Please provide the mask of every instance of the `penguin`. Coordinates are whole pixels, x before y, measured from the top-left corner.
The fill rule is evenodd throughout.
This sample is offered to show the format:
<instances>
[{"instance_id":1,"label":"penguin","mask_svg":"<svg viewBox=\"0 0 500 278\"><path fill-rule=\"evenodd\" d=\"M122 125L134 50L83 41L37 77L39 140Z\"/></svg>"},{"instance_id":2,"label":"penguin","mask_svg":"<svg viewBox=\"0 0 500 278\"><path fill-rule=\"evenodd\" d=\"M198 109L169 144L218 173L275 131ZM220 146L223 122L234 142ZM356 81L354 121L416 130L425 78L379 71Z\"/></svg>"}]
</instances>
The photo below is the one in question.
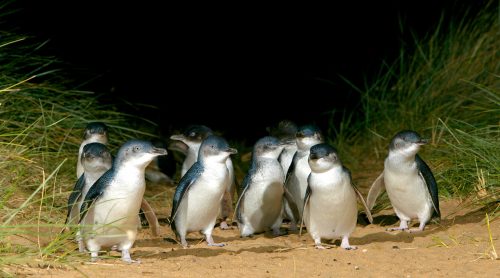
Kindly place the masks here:
<instances>
[{"instance_id":1,"label":"penguin","mask_svg":"<svg viewBox=\"0 0 500 278\"><path fill-rule=\"evenodd\" d=\"M84 170L83 174L79 178L76 183L73 190L68 199L68 211L65 223L68 224L77 224L80 216L80 208L87 193L90 188L95 182L101 176L112 167L112 157L106 146L100 143L95 142L87 144L83 147L81 158L81 164ZM78 230L76 237L79 247L79 252L84 252L84 245Z\"/></svg>"},{"instance_id":2,"label":"penguin","mask_svg":"<svg viewBox=\"0 0 500 278\"><path fill-rule=\"evenodd\" d=\"M430 168L417 153L422 145L425 145L428 141L424 139L416 132L412 130L403 130L394 135L390 142L388 155L384 162L384 170L374 182L371 187L368 194L367 201L369 208L372 209L378 196L385 188L393 208L400 221L400 226L387 229L388 231L400 230L411 232L420 232L424 230L426 224L433 218L440 219L441 214L439 207L438 189L436 181ZM419 227L416 229L409 229L408 223L414 219L419 219Z\"/></svg>"},{"instance_id":3,"label":"penguin","mask_svg":"<svg viewBox=\"0 0 500 278\"><path fill-rule=\"evenodd\" d=\"M278 138L284 146L283 150L278 159L283 169L283 172L286 174L292 162L294 154L297 150L297 146L295 138L298 129L297 125L293 122L289 120L283 120L278 123L277 127L271 128L268 130L270 135Z\"/></svg>"},{"instance_id":4,"label":"penguin","mask_svg":"<svg viewBox=\"0 0 500 278\"><path fill-rule=\"evenodd\" d=\"M82 164L81 157L83 152L83 148L86 144L96 142L106 145L108 142L108 129L106 125L102 122L91 122L87 124L84 133L83 140L80 145L79 150L77 162L77 169L76 171L77 179L83 174L84 170Z\"/></svg>"},{"instance_id":5,"label":"penguin","mask_svg":"<svg viewBox=\"0 0 500 278\"><path fill-rule=\"evenodd\" d=\"M237 150L229 147L228 143L224 138L214 135L209 135L202 143L199 149L198 160L191 167L181 179L174 194L172 209L170 219L170 224L176 235L180 240L183 247L187 248L186 234L195 231L200 231L205 235L208 246L224 246L224 243L216 243L213 241L212 234L217 217L221 208L221 201L230 179L230 174L226 162L231 154L236 154Z\"/></svg>"},{"instance_id":6,"label":"penguin","mask_svg":"<svg viewBox=\"0 0 500 278\"><path fill-rule=\"evenodd\" d=\"M186 155L182 165L181 178L197 160L200 146L203 140L215 133L209 127L202 125L189 125L182 134L175 134L170 137L170 139L179 141L183 143L187 146ZM230 228L226 221L227 218L232 215L233 209L233 200L237 186L234 171L234 166L230 157L225 161L228 168L230 177L222 202L221 211L219 215L220 228L225 230ZM181 145L178 146L182 149Z\"/></svg>"},{"instance_id":7,"label":"penguin","mask_svg":"<svg viewBox=\"0 0 500 278\"><path fill-rule=\"evenodd\" d=\"M242 183L241 194L236 206L236 217L241 236L245 237L272 229L275 236L280 235L280 228L282 221L284 186L284 174L278 158L284 147L276 137L267 136L258 140L254 145L251 165Z\"/></svg>"},{"instance_id":8,"label":"penguin","mask_svg":"<svg viewBox=\"0 0 500 278\"><path fill-rule=\"evenodd\" d=\"M83 149L87 144L97 142L105 145L109 142L108 132L108 128L106 124L102 122L89 122L84 131L84 139L81 144L79 150L77 166L77 179L83 174L84 170L82 164L82 157ZM157 217L152 208L145 198L144 200L143 198L141 206L141 217L144 217L148 223L152 231L152 236L158 236L160 232L160 228L159 223ZM146 176L151 178L152 174L148 170L151 166L151 162L146 171ZM86 194L82 194L82 201L84 198ZM89 187L93 184L88 184ZM112 155L111 154L111 158L114 159ZM82 249L79 247L80 251Z\"/></svg>"},{"instance_id":9,"label":"penguin","mask_svg":"<svg viewBox=\"0 0 500 278\"><path fill-rule=\"evenodd\" d=\"M111 168L100 177L89 190L80 209L81 213L80 221L82 237L87 248L91 252L91 261L97 261L98 253L102 247L111 247L116 245L122 253L122 260L129 263L137 261L131 260L130 249L135 241L139 224L139 212L145 189L145 168L156 156L167 155L166 149L153 147L152 142L132 139L124 143L119 150Z\"/></svg>"},{"instance_id":10,"label":"penguin","mask_svg":"<svg viewBox=\"0 0 500 278\"><path fill-rule=\"evenodd\" d=\"M372 223L373 219L364 199L359 191L352 182L351 174L349 170L343 166L338 156L337 150L330 145L325 143L321 143L310 148L310 153L307 160L311 170L307 180L308 185L304 199L304 205L301 223L305 223L308 232L314 241L317 249L326 249L321 243L321 238L332 239L342 237L341 247L347 250L356 249L358 248L349 244L349 236L355 230L358 212L356 199L358 198L363 205L370 223ZM301 236L302 229L302 225L299 234Z\"/></svg>"},{"instance_id":11,"label":"penguin","mask_svg":"<svg viewBox=\"0 0 500 278\"><path fill-rule=\"evenodd\" d=\"M296 230L296 224L299 223L304 203L304 198L307 187L307 178L311 171L308 162L309 151L311 147L324 141L323 136L319 128L313 125L305 125L300 127L296 135L297 150L294 155L292 162L288 170L285 181L286 198L285 207L285 211L287 218L291 220L290 230Z\"/></svg>"}]
</instances>

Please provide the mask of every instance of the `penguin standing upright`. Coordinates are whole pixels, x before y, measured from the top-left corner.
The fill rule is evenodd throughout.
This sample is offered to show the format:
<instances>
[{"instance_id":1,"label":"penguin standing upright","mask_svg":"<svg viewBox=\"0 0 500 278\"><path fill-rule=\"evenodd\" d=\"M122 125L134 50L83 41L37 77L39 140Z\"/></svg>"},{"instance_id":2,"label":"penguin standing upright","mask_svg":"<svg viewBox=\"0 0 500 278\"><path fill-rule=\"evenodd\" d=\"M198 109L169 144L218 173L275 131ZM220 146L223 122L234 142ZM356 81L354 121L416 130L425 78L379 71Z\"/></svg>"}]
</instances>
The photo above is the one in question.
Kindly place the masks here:
<instances>
[{"instance_id":1,"label":"penguin standing upright","mask_svg":"<svg viewBox=\"0 0 500 278\"><path fill-rule=\"evenodd\" d=\"M325 143L321 143L311 147L308 162L312 171L308 177L308 186L306 191L302 218L305 223L308 232L315 242L316 248L321 249L325 249L321 244L321 238L332 239L342 237L341 247L348 250L357 248L349 244L349 237L356 227L358 211L356 199L358 198L363 205L370 223L373 222L370 212L360 192L352 183L350 171L342 165L336 150L331 146Z\"/></svg>"},{"instance_id":2,"label":"penguin standing upright","mask_svg":"<svg viewBox=\"0 0 500 278\"><path fill-rule=\"evenodd\" d=\"M154 147L150 142L141 140L129 140L121 146L111 168L100 177L89 190L80 209L81 213L80 221L83 240L87 248L91 253L91 258L94 262L98 257L98 253L102 247L110 247L116 245L122 252L122 261L133 262L129 251L135 241L139 224L139 213L145 189L145 168L156 156L168 154L165 149Z\"/></svg>"},{"instance_id":3,"label":"penguin standing upright","mask_svg":"<svg viewBox=\"0 0 500 278\"><path fill-rule=\"evenodd\" d=\"M186 145L185 156L182 166L181 177L188 171L193 164L197 161L200 147L203 140L215 133L209 127L202 125L189 125L182 134L175 134L170 137L170 139L179 141ZM229 171L230 176L224 196L221 202L221 210L219 215L220 227L222 229L229 229L226 219L233 214L233 200L236 190L236 181L234 173L234 167L230 156L226 161L226 165ZM180 150L185 150L180 145Z\"/></svg>"},{"instance_id":4,"label":"penguin standing upright","mask_svg":"<svg viewBox=\"0 0 500 278\"><path fill-rule=\"evenodd\" d=\"M199 150L198 160L191 167L181 179L177 187L174 195L170 222L173 230L180 239L182 246L187 247L186 235L190 232L200 231L205 235L208 246L222 246L225 244L218 244L213 241L212 234L216 220L221 208L221 201L226 190L230 177L229 171L226 162L230 155L237 153L236 149L230 148L226 140L219 136L209 135L202 143Z\"/></svg>"},{"instance_id":5,"label":"penguin standing upright","mask_svg":"<svg viewBox=\"0 0 500 278\"><path fill-rule=\"evenodd\" d=\"M283 148L278 139L274 137L269 136L259 139L254 145L251 164L247 174L243 180L241 193L236 208L236 213L241 237L249 236L255 233L264 232L272 228L274 235L280 235L280 228L282 221L284 186L284 174L278 158Z\"/></svg>"},{"instance_id":6,"label":"penguin standing upright","mask_svg":"<svg viewBox=\"0 0 500 278\"><path fill-rule=\"evenodd\" d=\"M430 168L420 157L417 153L422 145L428 143L417 132L410 130L405 130L399 132L393 137L389 146L389 153L384 162L384 169L381 175L375 180L370 189L367 199L368 206L371 210L375 203L377 197L385 187L389 198L394 210L400 221L400 226L387 230L405 230L411 232L416 232L423 231L426 225L432 217L439 219L440 214L437 184ZM419 229L409 229L408 223L413 219L419 219Z\"/></svg>"},{"instance_id":7,"label":"penguin standing upright","mask_svg":"<svg viewBox=\"0 0 500 278\"><path fill-rule=\"evenodd\" d=\"M84 171L77 181L71 194L68 199L68 211L65 223L68 224L76 224L79 222L80 212L80 208L87 193L90 188L95 182L99 178L108 170L112 167L112 157L106 146L100 143L95 142L87 144L83 147L81 158L81 164L84 170ZM78 231L76 237L79 247L79 252L84 252L84 245L81 238L80 231Z\"/></svg>"}]
</instances>

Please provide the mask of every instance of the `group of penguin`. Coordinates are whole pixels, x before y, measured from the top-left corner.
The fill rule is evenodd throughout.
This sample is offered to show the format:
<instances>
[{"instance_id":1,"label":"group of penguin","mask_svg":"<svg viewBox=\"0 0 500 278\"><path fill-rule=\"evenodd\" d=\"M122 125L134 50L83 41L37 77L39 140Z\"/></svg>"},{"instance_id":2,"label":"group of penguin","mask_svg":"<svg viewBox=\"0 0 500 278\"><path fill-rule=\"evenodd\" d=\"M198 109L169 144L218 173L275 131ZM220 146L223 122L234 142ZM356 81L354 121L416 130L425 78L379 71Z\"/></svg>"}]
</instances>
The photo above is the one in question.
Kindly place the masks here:
<instances>
[{"instance_id":1,"label":"group of penguin","mask_svg":"<svg viewBox=\"0 0 500 278\"><path fill-rule=\"evenodd\" d=\"M430 168L417 154L421 146L427 143L417 132L409 130L398 132L391 140L383 171L370 188L366 201L353 183L350 171L343 166L336 149L324 141L324 137L318 127L311 125L298 127L294 122L284 120L269 130L269 134L254 143L250 167L239 187L235 177L231 155L238 152L222 137L217 135L208 127L201 125L190 126L182 133L170 136L174 143L168 148L184 155L180 179L175 190L169 223L182 247L189 247L185 236L191 232L202 232L209 246L225 246L213 241L212 232L218 221L221 229L229 229L226 219L231 218L236 221L242 238L271 230L274 236L283 235L280 229L285 218L290 222L289 230L300 229L300 235L304 225L318 249L324 249L320 240L341 238L341 247L348 250L357 248L349 244L349 237L356 227L358 213L357 200L363 205L368 220L372 223L371 211L379 194L385 189L400 223L399 227L387 229L413 232L422 231L431 218L440 218L437 184ZM155 212L144 198L147 166L160 156L167 155L167 149L155 147L150 141L132 139L126 142L119 148L115 157L107 150L108 134L107 126L101 122L92 122L87 125L79 151L77 166L77 181L69 198L66 227L77 227L76 238L80 252L90 251L92 261L98 260L98 254L102 247L121 251L121 259L126 262L137 262L130 257L130 249L134 244L141 222L139 214L145 215L154 236L159 234L159 224ZM419 228L410 230L408 223L414 219L419 219Z\"/></svg>"}]
</instances>

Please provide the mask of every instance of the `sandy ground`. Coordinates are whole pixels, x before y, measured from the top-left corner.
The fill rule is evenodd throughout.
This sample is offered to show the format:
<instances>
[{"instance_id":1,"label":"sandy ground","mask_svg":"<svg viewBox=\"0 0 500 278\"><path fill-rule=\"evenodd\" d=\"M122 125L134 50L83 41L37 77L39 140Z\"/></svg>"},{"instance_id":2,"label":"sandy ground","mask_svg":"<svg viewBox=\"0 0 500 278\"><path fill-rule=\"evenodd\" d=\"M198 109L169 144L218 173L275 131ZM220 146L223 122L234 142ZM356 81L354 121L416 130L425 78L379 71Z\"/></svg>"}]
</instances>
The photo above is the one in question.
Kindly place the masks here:
<instances>
[{"instance_id":1,"label":"sandy ground","mask_svg":"<svg viewBox=\"0 0 500 278\"><path fill-rule=\"evenodd\" d=\"M500 277L500 261L490 259L491 249L484 211L477 208L463 208L458 201L451 200L441 201L442 220L440 224L430 223L424 232L416 234L404 232L386 232L385 228L399 224L391 209L385 210L375 214L375 223L368 225L359 224L350 239L351 245L358 246L357 250L345 250L339 247L340 241L326 242L331 248L324 250L315 249L312 239L306 231L300 238L297 232L275 238L269 233L256 235L250 238L240 238L237 226L230 230L221 230L217 227L214 231L214 241L228 244L223 247L208 247L201 234L191 233L188 239L191 248L185 249L174 241L174 234L164 220L169 214L171 201L164 201L173 193L173 187L166 190L157 188L146 192L147 197L155 208L162 223L162 237L153 238L148 228L143 228L131 252L133 259L140 260L141 264L125 264L120 259L120 253L112 251L107 253L107 257L96 263L90 263L86 254L81 256L81 260L61 268L34 267L40 264L35 261L28 266L11 266L8 271L16 276L55 277L224 277L232 276L249 277L343 277L351 276L366 277ZM490 223L495 249L500 252L499 238L500 222L498 218ZM288 227L284 223L283 231Z\"/></svg>"}]
</instances>

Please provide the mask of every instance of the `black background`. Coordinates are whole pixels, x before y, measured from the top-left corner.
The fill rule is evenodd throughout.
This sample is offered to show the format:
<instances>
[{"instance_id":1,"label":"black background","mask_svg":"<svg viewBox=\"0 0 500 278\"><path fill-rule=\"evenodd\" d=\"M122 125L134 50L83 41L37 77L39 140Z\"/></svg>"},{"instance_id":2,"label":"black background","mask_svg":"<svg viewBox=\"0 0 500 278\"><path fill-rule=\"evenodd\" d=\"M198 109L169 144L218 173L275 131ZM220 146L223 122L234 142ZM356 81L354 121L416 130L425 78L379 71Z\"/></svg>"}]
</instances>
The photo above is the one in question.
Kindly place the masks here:
<instances>
[{"instance_id":1,"label":"black background","mask_svg":"<svg viewBox=\"0 0 500 278\"><path fill-rule=\"evenodd\" d=\"M259 3L218 3L200 4L193 2L181 4L170 1L138 1L131 4L117 1L16 1L9 7L20 9L6 22L22 32L34 35L42 40L50 39L45 51L54 54L75 67L75 85L85 83L80 89L92 90L104 96L103 102L125 102L155 105L157 109L136 105L132 107L120 104L124 111L149 118L160 125L160 131L164 136L188 124L205 124L224 133L229 138L252 142L266 133L264 128L282 119L291 119L299 124L316 123L325 131L334 111L354 111L359 108L359 96L340 76L361 87L375 77L384 61L391 63L396 59L402 47L412 52L411 40L413 35L420 39L434 31L443 13L445 23L468 7L478 9L485 1L426 1L331 1L326 4L310 4L286 2L279 4Z\"/></svg>"}]
</instances>

